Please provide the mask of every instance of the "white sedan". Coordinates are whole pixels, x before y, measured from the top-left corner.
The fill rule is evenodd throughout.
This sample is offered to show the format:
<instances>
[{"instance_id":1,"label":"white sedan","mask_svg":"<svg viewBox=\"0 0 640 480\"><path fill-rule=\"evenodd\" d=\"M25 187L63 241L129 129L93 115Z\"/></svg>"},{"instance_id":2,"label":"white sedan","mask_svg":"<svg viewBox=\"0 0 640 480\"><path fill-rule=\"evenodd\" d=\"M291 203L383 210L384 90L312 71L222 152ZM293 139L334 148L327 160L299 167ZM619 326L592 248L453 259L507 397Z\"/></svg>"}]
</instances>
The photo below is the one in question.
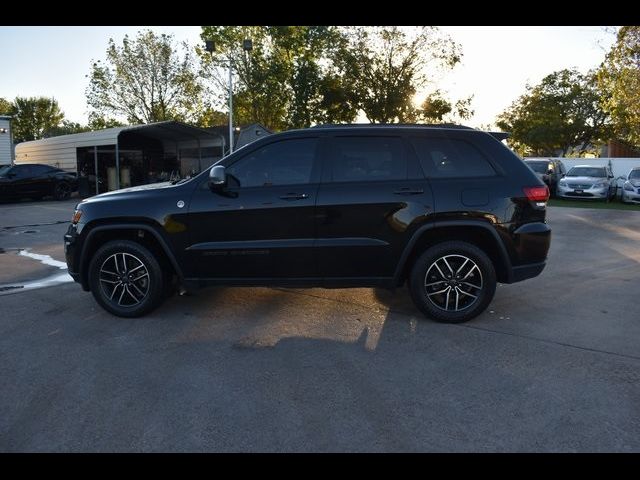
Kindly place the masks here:
<instances>
[{"instance_id":1,"label":"white sedan","mask_svg":"<svg viewBox=\"0 0 640 480\"><path fill-rule=\"evenodd\" d=\"M640 203L640 167L634 167L629 173L623 185L621 198L623 202L636 203Z\"/></svg>"},{"instance_id":2,"label":"white sedan","mask_svg":"<svg viewBox=\"0 0 640 480\"><path fill-rule=\"evenodd\" d=\"M603 199L608 201L615 197L616 193L616 181L612 173L608 167L583 165L579 165L571 168L567 173L558 183L557 196L564 198L580 198Z\"/></svg>"}]
</instances>

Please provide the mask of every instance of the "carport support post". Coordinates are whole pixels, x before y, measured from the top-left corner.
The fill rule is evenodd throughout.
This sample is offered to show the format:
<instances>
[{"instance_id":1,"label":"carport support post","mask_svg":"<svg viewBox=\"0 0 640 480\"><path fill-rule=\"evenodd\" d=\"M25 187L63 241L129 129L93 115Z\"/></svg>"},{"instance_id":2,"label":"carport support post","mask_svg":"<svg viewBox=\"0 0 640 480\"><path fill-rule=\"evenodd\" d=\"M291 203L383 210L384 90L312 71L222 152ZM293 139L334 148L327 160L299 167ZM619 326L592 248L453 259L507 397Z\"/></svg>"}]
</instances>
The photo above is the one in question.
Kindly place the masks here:
<instances>
[{"instance_id":1,"label":"carport support post","mask_svg":"<svg viewBox=\"0 0 640 480\"><path fill-rule=\"evenodd\" d=\"M98 146L94 145L94 169L95 185L96 195L100 194L99 193L98 174L98 160L97 147Z\"/></svg>"},{"instance_id":2,"label":"carport support post","mask_svg":"<svg viewBox=\"0 0 640 480\"><path fill-rule=\"evenodd\" d=\"M232 86L232 63L230 58L229 61L229 154L233 153L233 102L232 97L233 93Z\"/></svg>"},{"instance_id":3,"label":"carport support post","mask_svg":"<svg viewBox=\"0 0 640 480\"><path fill-rule=\"evenodd\" d=\"M116 139L115 151L116 167L116 190L121 188L120 187L120 172L119 151L119 146L118 139Z\"/></svg>"}]
</instances>

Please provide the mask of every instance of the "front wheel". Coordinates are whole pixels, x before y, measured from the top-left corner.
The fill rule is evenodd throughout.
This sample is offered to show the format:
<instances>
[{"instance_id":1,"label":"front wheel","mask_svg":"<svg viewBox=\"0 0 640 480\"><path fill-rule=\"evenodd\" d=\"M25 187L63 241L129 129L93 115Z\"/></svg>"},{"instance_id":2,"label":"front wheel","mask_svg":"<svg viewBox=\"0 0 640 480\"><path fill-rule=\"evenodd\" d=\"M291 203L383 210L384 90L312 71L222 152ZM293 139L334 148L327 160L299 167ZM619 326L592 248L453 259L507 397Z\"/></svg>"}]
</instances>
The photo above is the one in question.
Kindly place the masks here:
<instances>
[{"instance_id":1,"label":"front wheel","mask_svg":"<svg viewBox=\"0 0 640 480\"><path fill-rule=\"evenodd\" d=\"M131 241L117 240L108 242L97 251L90 262L89 271L89 282L91 291L96 301L106 310L115 315L123 317L139 317L159 306L163 299L166 285L165 276L159 263L151 252L140 244Z\"/></svg>"},{"instance_id":2,"label":"front wheel","mask_svg":"<svg viewBox=\"0 0 640 480\"><path fill-rule=\"evenodd\" d=\"M65 182L60 182L55 185L53 195L56 200L66 200L70 198L71 188L69 184Z\"/></svg>"},{"instance_id":3,"label":"front wheel","mask_svg":"<svg viewBox=\"0 0 640 480\"><path fill-rule=\"evenodd\" d=\"M448 323L461 323L474 318L485 310L493 298L496 287L496 274L493 264L485 252L473 245L462 241L449 241L434 246L425 251L415 262L410 273L410 290L415 305L427 316L439 322Z\"/></svg>"}]
</instances>

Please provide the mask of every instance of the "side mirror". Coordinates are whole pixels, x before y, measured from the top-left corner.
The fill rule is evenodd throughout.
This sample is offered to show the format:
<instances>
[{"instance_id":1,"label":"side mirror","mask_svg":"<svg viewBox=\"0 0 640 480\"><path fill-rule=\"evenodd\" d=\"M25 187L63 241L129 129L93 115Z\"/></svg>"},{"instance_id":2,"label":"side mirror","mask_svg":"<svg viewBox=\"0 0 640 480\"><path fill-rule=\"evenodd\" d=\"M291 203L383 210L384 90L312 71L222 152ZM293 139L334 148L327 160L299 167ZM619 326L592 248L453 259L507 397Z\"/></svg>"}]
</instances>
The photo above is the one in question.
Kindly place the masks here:
<instances>
[{"instance_id":1,"label":"side mirror","mask_svg":"<svg viewBox=\"0 0 640 480\"><path fill-rule=\"evenodd\" d=\"M226 174L224 166L218 165L220 166L215 166L211 168L209 175L209 184L210 188L215 189L219 189L225 186L227 182Z\"/></svg>"},{"instance_id":2,"label":"side mirror","mask_svg":"<svg viewBox=\"0 0 640 480\"><path fill-rule=\"evenodd\" d=\"M553 175L554 172L553 169L549 169L547 172L547 175Z\"/></svg>"}]
</instances>

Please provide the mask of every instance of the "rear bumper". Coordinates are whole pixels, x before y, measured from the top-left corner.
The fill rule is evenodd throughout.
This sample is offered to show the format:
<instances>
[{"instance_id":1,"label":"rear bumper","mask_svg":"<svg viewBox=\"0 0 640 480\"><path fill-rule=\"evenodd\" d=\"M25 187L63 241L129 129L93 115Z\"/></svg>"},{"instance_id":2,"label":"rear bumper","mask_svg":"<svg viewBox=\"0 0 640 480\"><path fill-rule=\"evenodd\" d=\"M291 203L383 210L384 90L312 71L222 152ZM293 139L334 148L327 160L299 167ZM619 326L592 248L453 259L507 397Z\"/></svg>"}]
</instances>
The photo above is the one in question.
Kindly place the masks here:
<instances>
[{"instance_id":1,"label":"rear bumper","mask_svg":"<svg viewBox=\"0 0 640 480\"><path fill-rule=\"evenodd\" d=\"M546 261L551 239L551 228L545 223L536 222L525 224L516 229L512 234L513 245L517 262L511 266L507 276L507 283L513 283L532 278L540 274L546 266Z\"/></svg>"},{"instance_id":2,"label":"rear bumper","mask_svg":"<svg viewBox=\"0 0 640 480\"><path fill-rule=\"evenodd\" d=\"M513 283L521 281L532 278L538 276L542 272L546 265L546 261L542 262L533 264L512 267L511 278L509 283Z\"/></svg>"}]
</instances>

